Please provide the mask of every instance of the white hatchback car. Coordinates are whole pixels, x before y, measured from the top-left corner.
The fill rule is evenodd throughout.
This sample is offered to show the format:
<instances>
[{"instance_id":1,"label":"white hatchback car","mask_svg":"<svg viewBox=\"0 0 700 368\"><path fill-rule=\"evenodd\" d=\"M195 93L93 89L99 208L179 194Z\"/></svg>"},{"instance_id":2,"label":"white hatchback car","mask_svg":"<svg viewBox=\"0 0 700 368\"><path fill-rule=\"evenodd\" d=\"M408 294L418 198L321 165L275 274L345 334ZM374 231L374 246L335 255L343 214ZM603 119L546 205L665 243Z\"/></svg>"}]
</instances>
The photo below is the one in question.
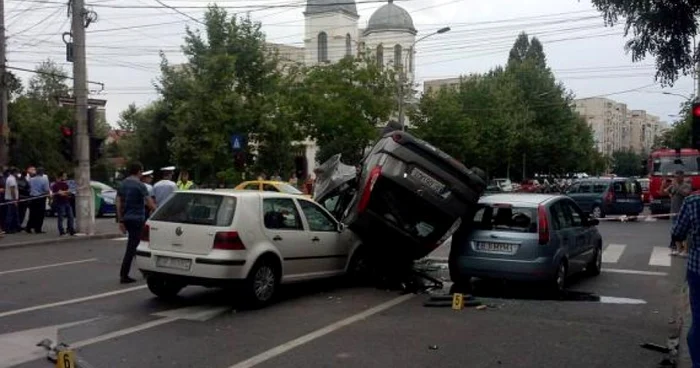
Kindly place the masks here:
<instances>
[{"instance_id":1,"label":"white hatchback car","mask_svg":"<svg viewBox=\"0 0 700 368\"><path fill-rule=\"evenodd\" d=\"M146 278L149 289L159 297L172 297L187 285L218 287L240 284L245 297L256 306L262 306L271 301L280 283L285 283L337 276L345 273L360 261L360 252L353 256L362 242L318 204L302 196L271 192L214 190L176 191L147 221L137 253L137 266Z\"/></svg>"}]
</instances>

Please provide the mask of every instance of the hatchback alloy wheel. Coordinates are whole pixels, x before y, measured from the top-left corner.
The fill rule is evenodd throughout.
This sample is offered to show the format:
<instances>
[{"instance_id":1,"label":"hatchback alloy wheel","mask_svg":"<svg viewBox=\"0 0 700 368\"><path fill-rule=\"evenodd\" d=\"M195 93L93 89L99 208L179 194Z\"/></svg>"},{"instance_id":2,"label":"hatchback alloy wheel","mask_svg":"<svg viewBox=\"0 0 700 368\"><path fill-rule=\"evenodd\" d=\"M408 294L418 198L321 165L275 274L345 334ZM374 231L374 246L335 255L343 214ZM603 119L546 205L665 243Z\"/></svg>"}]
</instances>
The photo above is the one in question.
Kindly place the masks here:
<instances>
[{"instance_id":1,"label":"hatchback alloy wheel","mask_svg":"<svg viewBox=\"0 0 700 368\"><path fill-rule=\"evenodd\" d=\"M555 282L556 289L560 292L564 290L565 288L567 269L565 262L561 262L557 270Z\"/></svg>"},{"instance_id":2,"label":"hatchback alloy wheel","mask_svg":"<svg viewBox=\"0 0 700 368\"><path fill-rule=\"evenodd\" d=\"M276 277L274 272L270 266L266 265L262 265L262 266L258 268L255 274L254 279L253 286L256 299L261 302L265 302L269 300L274 293L275 289Z\"/></svg>"}]
</instances>

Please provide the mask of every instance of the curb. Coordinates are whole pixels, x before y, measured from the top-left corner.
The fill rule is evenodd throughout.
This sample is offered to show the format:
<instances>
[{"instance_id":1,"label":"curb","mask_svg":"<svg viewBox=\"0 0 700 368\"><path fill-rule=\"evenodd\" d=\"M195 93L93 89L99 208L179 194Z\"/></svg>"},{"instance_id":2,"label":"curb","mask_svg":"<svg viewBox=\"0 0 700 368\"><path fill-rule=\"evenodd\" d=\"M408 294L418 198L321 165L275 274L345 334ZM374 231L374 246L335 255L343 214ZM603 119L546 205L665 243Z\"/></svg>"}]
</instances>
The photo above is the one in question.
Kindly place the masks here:
<instances>
[{"instance_id":1,"label":"curb","mask_svg":"<svg viewBox=\"0 0 700 368\"><path fill-rule=\"evenodd\" d=\"M689 330L692 319L689 302L688 287L684 285L680 296L681 298L680 303L679 316L678 337L679 341L676 359L676 368L691 368L691 363L687 343L687 334Z\"/></svg>"},{"instance_id":2,"label":"curb","mask_svg":"<svg viewBox=\"0 0 700 368\"><path fill-rule=\"evenodd\" d=\"M27 247L51 244L57 244L77 242L89 240L111 239L112 238L124 237L125 235L121 233L106 233L104 234L87 235L68 237L59 237L51 239L45 239L33 241L27 241L3 244L0 241L0 250Z\"/></svg>"}]
</instances>

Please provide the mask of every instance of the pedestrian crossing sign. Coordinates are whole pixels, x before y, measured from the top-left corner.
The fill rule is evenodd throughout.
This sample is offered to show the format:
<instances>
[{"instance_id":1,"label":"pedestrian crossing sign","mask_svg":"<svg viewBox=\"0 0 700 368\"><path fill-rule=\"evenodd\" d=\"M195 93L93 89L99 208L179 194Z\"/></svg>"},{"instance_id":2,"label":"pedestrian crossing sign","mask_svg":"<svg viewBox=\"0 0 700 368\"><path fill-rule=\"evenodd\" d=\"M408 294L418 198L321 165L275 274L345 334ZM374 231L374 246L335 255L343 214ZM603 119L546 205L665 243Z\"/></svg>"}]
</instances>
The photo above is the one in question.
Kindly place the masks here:
<instances>
[{"instance_id":1,"label":"pedestrian crossing sign","mask_svg":"<svg viewBox=\"0 0 700 368\"><path fill-rule=\"evenodd\" d=\"M243 136L238 134L235 134L231 135L230 140L231 146L234 151L239 151L243 150L244 140Z\"/></svg>"}]
</instances>

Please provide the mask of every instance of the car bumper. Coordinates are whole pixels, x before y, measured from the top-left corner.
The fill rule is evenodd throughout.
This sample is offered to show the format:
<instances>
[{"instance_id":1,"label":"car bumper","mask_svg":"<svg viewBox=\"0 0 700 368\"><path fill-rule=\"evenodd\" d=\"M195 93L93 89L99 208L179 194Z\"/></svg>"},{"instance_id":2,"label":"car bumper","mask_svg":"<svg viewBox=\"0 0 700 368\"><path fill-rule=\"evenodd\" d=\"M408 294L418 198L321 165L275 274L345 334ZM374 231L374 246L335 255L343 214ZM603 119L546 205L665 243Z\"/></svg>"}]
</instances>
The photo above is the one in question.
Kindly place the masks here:
<instances>
[{"instance_id":1,"label":"car bumper","mask_svg":"<svg viewBox=\"0 0 700 368\"><path fill-rule=\"evenodd\" d=\"M146 275L154 273L172 276L184 279L189 280L188 284L198 285L203 284L205 280L217 281L238 280L246 278L246 260L236 259L228 259L221 257L217 257L198 255L192 255L156 250L150 248L142 242L137 249L136 258L137 268ZM171 257L191 260L191 264L189 270L185 270L161 267L156 264L157 257Z\"/></svg>"},{"instance_id":2,"label":"car bumper","mask_svg":"<svg viewBox=\"0 0 700 368\"><path fill-rule=\"evenodd\" d=\"M556 268L556 264L551 258L541 257L534 260L512 260L466 256L456 257L456 259L450 266L455 268L456 274L462 277L475 277L482 278L501 279L515 281L542 281L550 279L555 274Z\"/></svg>"},{"instance_id":3,"label":"car bumper","mask_svg":"<svg viewBox=\"0 0 700 368\"><path fill-rule=\"evenodd\" d=\"M670 199L653 199L649 204L650 211L656 214L666 214L670 213Z\"/></svg>"}]
</instances>

